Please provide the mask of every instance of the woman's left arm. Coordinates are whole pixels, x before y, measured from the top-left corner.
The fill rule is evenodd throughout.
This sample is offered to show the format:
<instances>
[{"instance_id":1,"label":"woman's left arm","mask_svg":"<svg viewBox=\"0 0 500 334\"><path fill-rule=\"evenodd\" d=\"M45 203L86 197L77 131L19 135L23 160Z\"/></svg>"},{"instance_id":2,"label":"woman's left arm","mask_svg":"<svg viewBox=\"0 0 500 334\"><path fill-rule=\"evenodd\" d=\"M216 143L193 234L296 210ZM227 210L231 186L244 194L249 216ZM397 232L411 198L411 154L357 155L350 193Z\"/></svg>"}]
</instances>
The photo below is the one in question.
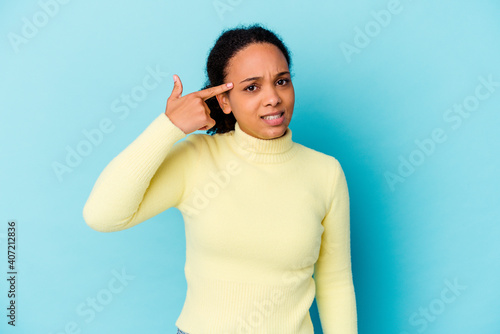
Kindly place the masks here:
<instances>
[{"instance_id":1,"label":"woman's left arm","mask_svg":"<svg viewBox=\"0 0 500 334\"><path fill-rule=\"evenodd\" d=\"M336 166L333 178L332 198L331 207L322 222L324 228L319 257L315 265L314 277L316 284L316 299L321 322L324 334L357 334L357 317L355 293L352 276L350 248L350 227L349 194L345 175L339 162L335 159Z\"/></svg>"}]
</instances>

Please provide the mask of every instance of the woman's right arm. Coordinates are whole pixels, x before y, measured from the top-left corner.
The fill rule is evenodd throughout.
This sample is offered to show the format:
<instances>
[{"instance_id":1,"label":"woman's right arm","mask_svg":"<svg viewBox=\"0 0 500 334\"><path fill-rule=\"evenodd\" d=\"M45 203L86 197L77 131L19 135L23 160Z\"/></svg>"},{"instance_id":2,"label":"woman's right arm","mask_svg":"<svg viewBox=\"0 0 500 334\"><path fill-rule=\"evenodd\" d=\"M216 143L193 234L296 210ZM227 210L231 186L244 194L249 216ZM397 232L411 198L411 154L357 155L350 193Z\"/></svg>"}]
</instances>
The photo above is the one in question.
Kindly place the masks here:
<instances>
[{"instance_id":1,"label":"woman's right arm","mask_svg":"<svg viewBox=\"0 0 500 334\"><path fill-rule=\"evenodd\" d=\"M132 227L180 203L186 194L187 178L199 158L195 145L189 138L176 144L176 142L195 130L213 127L215 121L209 117L210 111L203 101L232 88L225 85L210 88L181 97L182 85L179 78L174 76L174 88L171 95L168 99L165 113L160 115L123 151L107 165L98 178L83 209L84 220L93 229L103 232L119 231Z\"/></svg>"},{"instance_id":2,"label":"woman's right arm","mask_svg":"<svg viewBox=\"0 0 500 334\"><path fill-rule=\"evenodd\" d=\"M117 231L129 228L165 210L179 202L183 191L185 175L181 165L191 165L193 161L193 155L186 139L174 146L175 142L185 137L185 133L173 124L165 114L160 114L130 145L111 161L101 173L97 180L83 209L83 218L89 226L98 231L105 232ZM159 198L158 183L163 183L164 190ZM153 192L149 191L148 187L155 188ZM158 176L151 182L157 172Z\"/></svg>"}]
</instances>

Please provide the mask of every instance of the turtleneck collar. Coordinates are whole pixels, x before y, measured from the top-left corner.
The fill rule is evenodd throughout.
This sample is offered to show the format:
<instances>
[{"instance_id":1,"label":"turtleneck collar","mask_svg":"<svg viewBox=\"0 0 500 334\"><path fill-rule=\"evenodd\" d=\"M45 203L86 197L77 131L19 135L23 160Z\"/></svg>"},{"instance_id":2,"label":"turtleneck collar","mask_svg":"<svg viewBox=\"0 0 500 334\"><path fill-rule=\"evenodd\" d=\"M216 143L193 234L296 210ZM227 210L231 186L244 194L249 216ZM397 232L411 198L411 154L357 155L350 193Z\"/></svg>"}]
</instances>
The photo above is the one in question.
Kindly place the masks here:
<instances>
[{"instance_id":1,"label":"turtleneck collar","mask_svg":"<svg viewBox=\"0 0 500 334\"><path fill-rule=\"evenodd\" d=\"M292 140L292 131L289 127L281 137L272 139L263 139L257 138L248 134L242 130L237 121L235 124L235 130L228 132L231 136L233 146L235 150L247 159L259 163L276 163L283 162L291 158L296 152L298 148Z\"/></svg>"}]
</instances>

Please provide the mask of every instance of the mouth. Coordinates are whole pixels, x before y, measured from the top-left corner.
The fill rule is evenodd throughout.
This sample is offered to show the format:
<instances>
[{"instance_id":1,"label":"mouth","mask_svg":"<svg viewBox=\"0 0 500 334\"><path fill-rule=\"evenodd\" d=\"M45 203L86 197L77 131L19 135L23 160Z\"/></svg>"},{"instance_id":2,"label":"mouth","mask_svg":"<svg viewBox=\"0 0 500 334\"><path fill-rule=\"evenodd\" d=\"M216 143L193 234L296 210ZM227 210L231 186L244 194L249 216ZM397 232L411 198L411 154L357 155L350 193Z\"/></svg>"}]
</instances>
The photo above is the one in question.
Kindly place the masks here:
<instances>
[{"instance_id":1,"label":"mouth","mask_svg":"<svg viewBox=\"0 0 500 334\"><path fill-rule=\"evenodd\" d=\"M260 117L263 119L268 120L272 120L281 118L284 114L284 111L280 112L278 112L270 114L263 116Z\"/></svg>"},{"instance_id":2,"label":"mouth","mask_svg":"<svg viewBox=\"0 0 500 334\"><path fill-rule=\"evenodd\" d=\"M285 118L284 116L285 112L283 111L279 112L272 113L264 116L261 116L262 121L264 122L269 126L280 126L284 124Z\"/></svg>"}]
</instances>

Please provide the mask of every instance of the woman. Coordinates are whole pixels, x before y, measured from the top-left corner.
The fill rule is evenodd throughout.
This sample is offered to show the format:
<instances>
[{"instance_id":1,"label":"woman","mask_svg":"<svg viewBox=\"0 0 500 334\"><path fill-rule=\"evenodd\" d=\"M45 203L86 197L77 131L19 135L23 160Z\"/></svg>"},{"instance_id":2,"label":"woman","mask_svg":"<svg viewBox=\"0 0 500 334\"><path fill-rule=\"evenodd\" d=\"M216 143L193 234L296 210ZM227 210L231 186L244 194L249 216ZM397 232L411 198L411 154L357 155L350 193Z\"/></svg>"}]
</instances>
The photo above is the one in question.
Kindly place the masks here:
<instances>
[{"instance_id":1,"label":"woman","mask_svg":"<svg viewBox=\"0 0 500 334\"><path fill-rule=\"evenodd\" d=\"M178 208L184 217L186 236L186 258L185 273L188 286L185 303L177 321L178 333L200 334L213 333L314 333L309 311L315 297L324 334L357 334L357 316L350 257L349 200L347 184L342 168L335 158L305 147L292 141L292 131L288 127L292 119L295 97L290 71L291 61L288 49L275 34L259 25L226 30L217 40L208 57L207 64L208 83L203 90L182 96L183 89L181 79L174 74L174 86L165 110L127 148L111 161L98 178L83 211L86 223L94 229L103 232L117 231L132 227L172 207ZM187 135L197 130L207 130L212 135L198 134Z\"/></svg>"}]
</instances>

